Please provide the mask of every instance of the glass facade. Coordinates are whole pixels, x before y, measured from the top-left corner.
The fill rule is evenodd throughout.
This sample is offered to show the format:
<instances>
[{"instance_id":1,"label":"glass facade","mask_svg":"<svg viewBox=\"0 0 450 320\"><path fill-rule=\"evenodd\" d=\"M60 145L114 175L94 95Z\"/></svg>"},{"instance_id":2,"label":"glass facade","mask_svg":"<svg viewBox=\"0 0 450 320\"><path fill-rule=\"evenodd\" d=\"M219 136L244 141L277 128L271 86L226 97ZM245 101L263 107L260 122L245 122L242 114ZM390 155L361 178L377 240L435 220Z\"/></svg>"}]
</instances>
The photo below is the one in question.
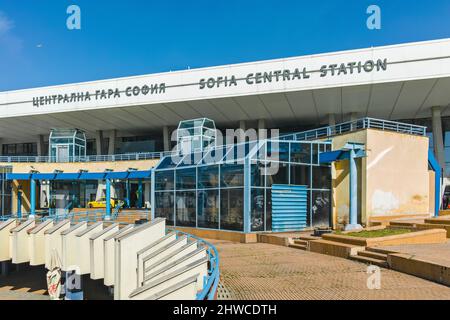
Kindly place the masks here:
<instances>
[{"instance_id":1,"label":"glass facade","mask_svg":"<svg viewBox=\"0 0 450 320\"><path fill-rule=\"evenodd\" d=\"M222 146L207 150L200 154L194 153L178 159L165 157L154 170L154 185L155 217L166 217L168 225L251 232L272 230L272 211L271 190L272 184L305 185L308 191L308 222L309 226L329 225L331 212L331 166L319 163L319 152L331 151L331 144L327 142L312 142L264 140L259 142L249 142L231 146Z\"/></svg>"}]
</instances>

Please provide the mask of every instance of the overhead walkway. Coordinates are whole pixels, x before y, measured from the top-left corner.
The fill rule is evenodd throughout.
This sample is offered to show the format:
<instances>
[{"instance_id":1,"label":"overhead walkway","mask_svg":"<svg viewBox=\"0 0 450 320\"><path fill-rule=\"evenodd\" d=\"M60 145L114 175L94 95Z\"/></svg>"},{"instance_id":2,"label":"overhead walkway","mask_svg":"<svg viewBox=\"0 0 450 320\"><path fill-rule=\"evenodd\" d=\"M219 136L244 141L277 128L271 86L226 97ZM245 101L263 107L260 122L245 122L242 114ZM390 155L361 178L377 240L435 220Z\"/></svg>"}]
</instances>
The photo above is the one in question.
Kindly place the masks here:
<instances>
[{"instance_id":1,"label":"overhead walkway","mask_svg":"<svg viewBox=\"0 0 450 320\"><path fill-rule=\"evenodd\" d=\"M95 221L80 221L45 219L20 219L12 218L0 223L0 262L25 263L32 265L44 265L49 270L52 252L57 252L62 263L62 270L67 271L73 270L79 275L87 275L94 280L103 280L105 286L112 287L115 300L142 299L214 299L219 277L218 255L214 246L196 237L177 231L166 229L165 220L161 218L138 225L99 220Z\"/></svg>"}]
</instances>

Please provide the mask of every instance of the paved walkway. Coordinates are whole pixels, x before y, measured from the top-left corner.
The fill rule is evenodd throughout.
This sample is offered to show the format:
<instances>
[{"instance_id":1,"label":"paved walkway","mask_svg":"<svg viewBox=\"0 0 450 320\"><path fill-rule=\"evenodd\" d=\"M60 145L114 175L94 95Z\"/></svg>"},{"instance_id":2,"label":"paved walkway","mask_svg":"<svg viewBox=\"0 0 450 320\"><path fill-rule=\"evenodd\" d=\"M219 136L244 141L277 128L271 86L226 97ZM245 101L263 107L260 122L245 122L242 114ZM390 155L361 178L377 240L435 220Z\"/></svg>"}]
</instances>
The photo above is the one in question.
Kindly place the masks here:
<instances>
[{"instance_id":1,"label":"paved walkway","mask_svg":"<svg viewBox=\"0 0 450 320\"><path fill-rule=\"evenodd\" d=\"M279 246L261 243L249 244L234 243L226 241L209 240L217 245L220 257L221 279L221 293L225 294L224 298L239 299L369 299L450 299L450 288L409 275L386 269L381 269L381 290L371 290L367 288L367 265L350 260Z\"/></svg>"}]
</instances>

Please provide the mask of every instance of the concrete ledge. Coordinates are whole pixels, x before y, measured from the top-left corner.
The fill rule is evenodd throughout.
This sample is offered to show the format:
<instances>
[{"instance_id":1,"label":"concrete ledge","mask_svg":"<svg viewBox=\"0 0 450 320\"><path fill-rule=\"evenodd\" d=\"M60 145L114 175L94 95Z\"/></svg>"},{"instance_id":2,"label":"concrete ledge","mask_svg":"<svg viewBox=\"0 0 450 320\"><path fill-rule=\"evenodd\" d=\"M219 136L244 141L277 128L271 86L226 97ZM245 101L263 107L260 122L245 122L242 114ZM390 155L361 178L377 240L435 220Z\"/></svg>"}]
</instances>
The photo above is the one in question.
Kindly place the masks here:
<instances>
[{"instance_id":1,"label":"concrete ledge","mask_svg":"<svg viewBox=\"0 0 450 320\"><path fill-rule=\"evenodd\" d=\"M314 240L309 242L309 251L319 253L343 258L347 258L352 255L356 255L359 250L364 250L365 246L357 246L350 244L336 242L332 241L325 240Z\"/></svg>"},{"instance_id":2,"label":"concrete ledge","mask_svg":"<svg viewBox=\"0 0 450 320\"><path fill-rule=\"evenodd\" d=\"M415 259L413 255L401 253L392 253L394 254L389 254L387 260L390 267L394 270L412 275L449 286L450 286L450 266L444 266L428 261L422 259L416 258Z\"/></svg>"},{"instance_id":3,"label":"concrete ledge","mask_svg":"<svg viewBox=\"0 0 450 320\"><path fill-rule=\"evenodd\" d=\"M219 230L203 229L188 227L169 227L169 228L185 232L196 236L201 238L205 238L219 240L225 240L234 242L249 243L254 243L258 242L256 233L247 233L231 231Z\"/></svg>"},{"instance_id":4,"label":"concrete ledge","mask_svg":"<svg viewBox=\"0 0 450 320\"><path fill-rule=\"evenodd\" d=\"M438 218L431 218L429 219L425 219L424 222L428 224L432 224L449 225L450 227L450 219Z\"/></svg>"},{"instance_id":5,"label":"concrete ledge","mask_svg":"<svg viewBox=\"0 0 450 320\"><path fill-rule=\"evenodd\" d=\"M434 229L419 231L396 235L374 238L367 238L351 236L332 234L326 234L322 236L323 239L358 246L383 246L407 244L415 244L438 243L442 243L446 242L447 234L446 230L438 229Z\"/></svg>"},{"instance_id":6,"label":"concrete ledge","mask_svg":"<svg viewBox=\"0 0 450 320\"><path fill-rule=\"evenodd\" d=\"M417 224L416 227L419 230L437 229L441 229L446 230L447 234L446 233L447 238L450 238L450 225L442 224L438 224L432 223L434 224L428 223L424 223L422 224Z\"/></svg>"},{"instance_id":7,"label":"concrete ledge","mask_svg":"<svg viewBox=\"0 0 450 320\"><path fill-rule=\"evenodd\" d=\"M289 246L289 239L288 237L274 236L276 235L266 234L257 234L257 241L262 243L266 243L275 245L284 246Z\"/></svg>"}]
</instances>

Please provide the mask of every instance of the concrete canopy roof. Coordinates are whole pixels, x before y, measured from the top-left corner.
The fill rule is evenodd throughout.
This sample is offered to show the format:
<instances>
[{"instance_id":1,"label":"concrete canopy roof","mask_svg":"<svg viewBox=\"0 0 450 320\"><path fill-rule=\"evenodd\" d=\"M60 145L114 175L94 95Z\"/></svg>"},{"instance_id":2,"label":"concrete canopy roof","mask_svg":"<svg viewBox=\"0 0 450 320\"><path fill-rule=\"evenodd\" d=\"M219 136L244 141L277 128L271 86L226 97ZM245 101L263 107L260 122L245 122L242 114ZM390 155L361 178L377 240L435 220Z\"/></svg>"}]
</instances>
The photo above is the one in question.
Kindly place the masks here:
<instances>
[{"instance_id":1,"label":"concrete canopy roof","mask_svg":"<svg viewBox=\"0 0 450 320\"><path fill-rule=\"evenodd\" d=\"M122 133L131 135L158 129L165 125L176 126L180 120L203 117L211 118L220 126L235 128L239 120L250 120L265 119L268 127L315 125L326 123L328 114L336 113L336 121L342 121L352 112L359 117L366 116L393 120L430 117L431 106L441 106L445 117L450 115L450 39L438 40L265 61L164 73L6 92L0 93L0 137L3 141L20 142L34 141L39 134L47 135L52 127L75 127L85 130L88 136L93 136L96 130L107 130L116 129Z\"/></svg>"}]
</instances>

